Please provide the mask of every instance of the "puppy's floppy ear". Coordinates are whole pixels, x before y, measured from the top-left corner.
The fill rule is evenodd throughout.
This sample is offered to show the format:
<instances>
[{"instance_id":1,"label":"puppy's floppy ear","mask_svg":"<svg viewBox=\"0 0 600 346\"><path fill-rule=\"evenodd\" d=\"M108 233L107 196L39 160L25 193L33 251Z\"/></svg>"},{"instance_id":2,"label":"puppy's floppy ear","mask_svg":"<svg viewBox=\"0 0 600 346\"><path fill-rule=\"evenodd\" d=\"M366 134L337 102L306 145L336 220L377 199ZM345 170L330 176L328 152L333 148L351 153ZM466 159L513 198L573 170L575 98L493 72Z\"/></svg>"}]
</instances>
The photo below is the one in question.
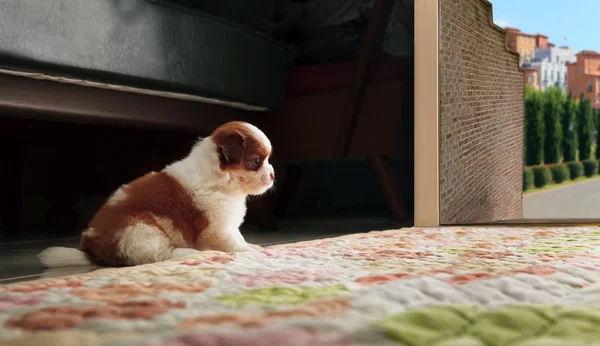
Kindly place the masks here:
<instances>
[{"instance_id":1,"label":"puppy's floppy ear","mask_svg":"<svg viewBox=\"0 0 600 346\"><path fill-rule=\"evenodd\" d=\"M232 133L224 137L223 137L218 141L217 146L219 154L220 162L222 166L230 166L234 165L241 164L243 159L244 153L246 147L244 138L238 133Z\"/></svg>"}]
</instances>

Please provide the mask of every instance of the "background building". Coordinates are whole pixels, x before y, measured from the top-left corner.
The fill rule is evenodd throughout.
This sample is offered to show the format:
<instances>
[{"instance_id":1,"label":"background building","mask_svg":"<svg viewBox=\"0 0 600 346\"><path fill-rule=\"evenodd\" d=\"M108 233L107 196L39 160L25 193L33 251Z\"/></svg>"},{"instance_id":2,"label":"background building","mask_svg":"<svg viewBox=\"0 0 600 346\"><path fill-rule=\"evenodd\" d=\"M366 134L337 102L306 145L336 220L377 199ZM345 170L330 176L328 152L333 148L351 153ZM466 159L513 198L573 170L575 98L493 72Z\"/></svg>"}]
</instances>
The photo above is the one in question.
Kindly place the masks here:
<instances>
[{"instance_id":1,"label":"background building","mask_svg":"<svg viewBox=\"0 0 600 346\"><path fill-rule=\"evenodd\" d=\"M531 62L531 67L537 71L537 84L541 90L545 90L549 87L554 86L559 86L566 91L568 86L567 68L566 64L576 62L576 57L573 51L570 47L551 47L549 46L545 48L535 48L535 57Z\"/></svg>"},{"instance_id":2,"label":"background building","mask_svg":"<svg viewBox=\"0 0 600 346\"><path fill-rule=\"evenodd\" d=\"M582 94L592 102L592 106L597 109L600 109L600 53L589 50L584 50L576 54L576 61L567 65L568 71L568 91L577 97Z\"/></svg>"},{"instance_id":3,"label":"background building","mask_svg":"<svg viewBox=\"0 0 600 346\"><path fill-rule=\"evenodd\" d=\"M535 89L535 90L539 90L538 77L538 73L536 69L532 65L530 59L526 58L523 63L521 67L521 69L524 73L525 77L525 84L529 85Z\"/></svg>"},{"instance_id":4,"label":"background building","mask_svg":"<svg viewBox=\"0 0 600 346\"><path fill-rule=\"evenodd\" d=\"M519 53L520 59L519 64L522 64L526 58L534 59L536 56L536 48L543 48L554 47L554 44L550 43L547 36L539 34L529 34L521 32L519 29L507 27L506 29L506 44L507 48Z\"/></svg>"}]
</instances>

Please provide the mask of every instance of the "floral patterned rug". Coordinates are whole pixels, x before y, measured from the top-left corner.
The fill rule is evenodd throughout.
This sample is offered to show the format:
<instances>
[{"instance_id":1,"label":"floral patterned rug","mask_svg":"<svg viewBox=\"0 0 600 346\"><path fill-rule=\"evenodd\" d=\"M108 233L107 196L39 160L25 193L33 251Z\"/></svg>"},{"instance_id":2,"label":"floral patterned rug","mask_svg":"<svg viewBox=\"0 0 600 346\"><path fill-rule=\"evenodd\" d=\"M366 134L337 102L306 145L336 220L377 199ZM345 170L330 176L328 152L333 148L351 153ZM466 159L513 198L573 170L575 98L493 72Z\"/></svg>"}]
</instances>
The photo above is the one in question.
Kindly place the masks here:
<instances>
[{"instance_id":1,"label":"floral patterned rug","mask_svg":"<svg viewBox=\"0 0 600 346\"><path fill-rule=\"evenodd\" d=\"M412 346L495 345L600 345L600 227L569 228L413 228L360 234L270 247L261 253L229 253L207 252L194 256L145 266L99 270L88 274L0 286L0 345L137 345L141 346L230 345L408 345Z\"/></svg>"}]
</instances>

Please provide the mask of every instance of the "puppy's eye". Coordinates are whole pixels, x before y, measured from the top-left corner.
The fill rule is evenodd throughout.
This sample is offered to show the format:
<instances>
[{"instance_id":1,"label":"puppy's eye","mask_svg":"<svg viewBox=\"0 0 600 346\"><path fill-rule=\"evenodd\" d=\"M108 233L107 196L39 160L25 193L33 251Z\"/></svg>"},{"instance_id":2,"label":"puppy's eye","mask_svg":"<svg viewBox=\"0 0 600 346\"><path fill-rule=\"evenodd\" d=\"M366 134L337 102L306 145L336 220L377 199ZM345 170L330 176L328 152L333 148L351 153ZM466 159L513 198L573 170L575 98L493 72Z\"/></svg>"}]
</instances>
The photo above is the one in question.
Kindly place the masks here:
<instances>
[{"instance_id":1,"label":"puppy's eye","mask_svg":"<svg viewBox=\"0 0 600 346\"><path fill-rule=\"evenodd\" d=\"M257 158L252 161L255 166L258 167L261 165L262 161L260 158Z\"/></svg>"}]
</instances>

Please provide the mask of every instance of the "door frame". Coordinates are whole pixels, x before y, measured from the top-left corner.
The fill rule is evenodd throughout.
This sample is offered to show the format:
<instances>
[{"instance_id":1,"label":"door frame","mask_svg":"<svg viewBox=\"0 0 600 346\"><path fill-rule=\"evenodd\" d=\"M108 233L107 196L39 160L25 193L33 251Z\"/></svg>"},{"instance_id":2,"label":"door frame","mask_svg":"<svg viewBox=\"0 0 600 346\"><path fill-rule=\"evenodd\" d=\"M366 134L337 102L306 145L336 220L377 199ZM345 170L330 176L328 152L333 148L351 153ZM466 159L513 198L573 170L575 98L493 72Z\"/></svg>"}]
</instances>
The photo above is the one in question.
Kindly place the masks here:
<instances>
[{"instance_id":1,"label":"door frame","mask_svg":"<svg viewBox=\"0 0 600 346\"><path fill-rule=\"evenodd\" d=\"M440 175L439 154L440 150L439 129L439 65L438 61L439 51L439 0L417 0L414 4L414 67L414 92L414 172L415 176L414 197L414 223L416 227L435 227L440 225Z\"/></svg>"}]
</instances>

